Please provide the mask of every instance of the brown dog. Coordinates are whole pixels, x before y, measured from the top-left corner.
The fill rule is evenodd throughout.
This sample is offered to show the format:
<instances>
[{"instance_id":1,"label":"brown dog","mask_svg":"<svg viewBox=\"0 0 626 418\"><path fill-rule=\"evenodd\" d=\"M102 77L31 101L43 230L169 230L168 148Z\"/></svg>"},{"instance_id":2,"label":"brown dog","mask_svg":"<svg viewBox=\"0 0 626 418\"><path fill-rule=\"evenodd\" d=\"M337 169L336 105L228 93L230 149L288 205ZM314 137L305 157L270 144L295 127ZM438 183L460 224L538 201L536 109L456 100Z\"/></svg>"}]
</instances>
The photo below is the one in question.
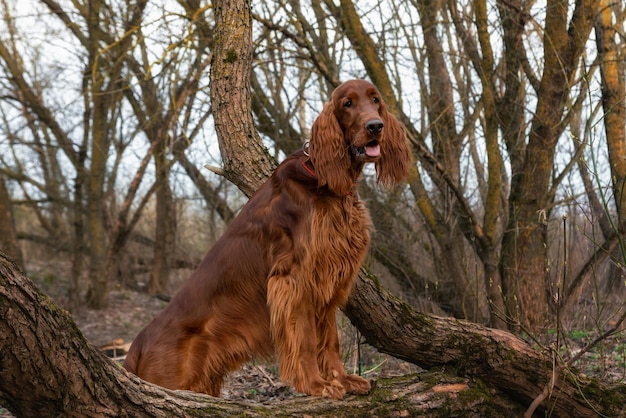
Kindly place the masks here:
<instances>
[{"instance_id":1,"label":"brown dog","mask_svg":"<svg viewBox=\"0 0 626 418\"><path fill-rule=\"evenodd\" d=\"M346 374L341 360L335 319L337 309L346 302L369 246L371 223L367 209L357 196L355 186L365 163L374 162L379 181L388 184L398 183L408 175L411 159L404 131L387 109L376 87L365 80L353 80L339 85L313 125L310 146L291 155L279 166L268 181L256 192L171 301L135 339L124 364L127 370L146 380L168 388L192 390L218 396L225 375L253 357L278 355L281 378L295 386L299 392L341 400L346 392L360 394L368 393L371 385L361 377Z\"/></svg>"}]
</instances>

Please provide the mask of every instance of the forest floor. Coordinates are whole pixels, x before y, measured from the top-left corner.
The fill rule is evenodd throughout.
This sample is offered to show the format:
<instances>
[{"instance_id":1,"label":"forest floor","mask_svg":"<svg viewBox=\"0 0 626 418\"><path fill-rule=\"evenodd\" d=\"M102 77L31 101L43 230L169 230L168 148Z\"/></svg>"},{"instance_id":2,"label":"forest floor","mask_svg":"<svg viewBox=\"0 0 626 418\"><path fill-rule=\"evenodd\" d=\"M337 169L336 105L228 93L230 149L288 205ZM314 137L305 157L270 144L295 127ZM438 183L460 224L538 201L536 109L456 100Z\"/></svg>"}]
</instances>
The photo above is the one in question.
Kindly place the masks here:
<instances>
[{"instance_id":1,"label":"forest floor","mask_svg":"<svg viewBox=\"0 0 626 418\"><path fill-rule=\"evenodd\" d=\"M72 317L87 340L96 347L103 347L115 341L118 345L131 343L136 334L168 303L144 293L119 286L110 290L109 307L100 311L89 310L84 308L72 313ZM281 382L277 374L276 364L269 361L258 361L246 365L228 377L222 391L222 397L235 400L245 400L255 402L267 402L299 396L293 389ZM370 346L356 343L359 339L358 333L345 317L339 317L338 325L346 367L349 373L361 373L370 379L395 376L421 371L419 367L380 353ZM579 372L613 382L626 382L626 332L624 328L619 332L607 338L586 353L574 364ZM45 269L28 274L44 293L53 298L60 306L65 307L67 302L67 287L61 277ZM559 355L566 360L579 352L599 334L596 330L570 330L559 335ZM540 347L556 347L556 330L551 330L528 341ZM0 418L13 417L8 411L0 406Z\"/></svg>"}]
</instances>

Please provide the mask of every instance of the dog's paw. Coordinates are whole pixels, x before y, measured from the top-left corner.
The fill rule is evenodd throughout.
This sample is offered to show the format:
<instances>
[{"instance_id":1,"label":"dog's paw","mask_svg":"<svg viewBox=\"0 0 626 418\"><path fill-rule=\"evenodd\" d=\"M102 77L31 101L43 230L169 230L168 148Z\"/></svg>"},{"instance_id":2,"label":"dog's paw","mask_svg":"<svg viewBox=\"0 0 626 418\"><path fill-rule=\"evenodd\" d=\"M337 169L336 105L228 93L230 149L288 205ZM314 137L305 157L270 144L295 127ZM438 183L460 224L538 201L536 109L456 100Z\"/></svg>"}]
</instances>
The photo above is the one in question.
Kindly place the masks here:
<instances>
[{"instance_id":1,"label":"dog's paw","mask_svg":"<svg viewBox=\"0 0 626 418\"><path fill-rule=\"evenodd\" d=\"M355 375L345 375L340 381L342 385L345 389L347 393L360 395L369 394L371 390L371 385L369 381L359 376Z\"/></svg>"},{"instance_id":2,"label":"dog's paw","mask_svg":"<svg viewBox=\"0 0 626 418\"><path fill-rule=\"evenodd\" d=\"M331 399L342 400L346 394L346 390L340 382L336 380L330 381L325 381L323 380L310 385L309 391L307 391L309 395L314 396L319 396Z\"/></svg>"}]
</instances>

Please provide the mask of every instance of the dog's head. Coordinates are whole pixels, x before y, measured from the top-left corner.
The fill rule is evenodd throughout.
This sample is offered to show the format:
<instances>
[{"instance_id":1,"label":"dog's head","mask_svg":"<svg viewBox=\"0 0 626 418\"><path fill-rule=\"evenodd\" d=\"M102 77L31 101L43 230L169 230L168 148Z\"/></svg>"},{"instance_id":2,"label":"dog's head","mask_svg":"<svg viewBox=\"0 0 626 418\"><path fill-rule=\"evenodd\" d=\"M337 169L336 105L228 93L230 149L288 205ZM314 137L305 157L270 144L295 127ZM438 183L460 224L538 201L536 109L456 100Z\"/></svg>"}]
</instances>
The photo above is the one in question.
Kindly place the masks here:
<instances>
[{"instance_id":1,"label":"dog's head","mask_svg":"<svg viewBox=\"0 0 626 418\"><path fill-rule=\"evenodd\" d=\"M403 127L394 116L389 113L378 89L371 83L365 80L351 80L342 84L333 91L331 98L315 121L312 128L309 151L320 185L326 184L331 190L340 195L346 194L352 189L354 180L359 176L364 164L371 161L375 164L378 181L388 185L395 184L408 176L411 162L411 155Z\"/></svg>"}]
</instances>

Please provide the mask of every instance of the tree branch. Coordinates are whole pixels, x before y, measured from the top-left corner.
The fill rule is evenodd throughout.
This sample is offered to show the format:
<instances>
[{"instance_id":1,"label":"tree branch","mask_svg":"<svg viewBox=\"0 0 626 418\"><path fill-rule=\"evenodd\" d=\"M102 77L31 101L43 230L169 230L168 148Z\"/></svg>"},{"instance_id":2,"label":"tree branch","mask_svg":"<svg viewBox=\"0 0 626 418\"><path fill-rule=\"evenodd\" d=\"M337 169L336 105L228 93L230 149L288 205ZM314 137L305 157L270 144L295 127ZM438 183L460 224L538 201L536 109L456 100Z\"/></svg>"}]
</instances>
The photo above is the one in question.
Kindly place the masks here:
<instances>
[{"instance_id":1,"label":"tree branch","mask_svg":"<svg viewBox=\"0 0 626 418\"><path fill-rule=\"evenodd\" d=\"M551 379L554 372L551 360L537 352L527 343L510 333L451 318L443 318L422 314L412 310L409 306L382 289L374 278L362 273L344 311L368 342L379 350L427 369L438 367L454 371L459 375L480 379L488 387L501 389L504 393L529 405L544 389ZM597 417L598 411L607 416L618 416L626 411L626 385L609 385L596 379L582 376L569 368L556 369L557 375L551 395L542 405L555 416Z\"/></svg>"}]
</instances>

